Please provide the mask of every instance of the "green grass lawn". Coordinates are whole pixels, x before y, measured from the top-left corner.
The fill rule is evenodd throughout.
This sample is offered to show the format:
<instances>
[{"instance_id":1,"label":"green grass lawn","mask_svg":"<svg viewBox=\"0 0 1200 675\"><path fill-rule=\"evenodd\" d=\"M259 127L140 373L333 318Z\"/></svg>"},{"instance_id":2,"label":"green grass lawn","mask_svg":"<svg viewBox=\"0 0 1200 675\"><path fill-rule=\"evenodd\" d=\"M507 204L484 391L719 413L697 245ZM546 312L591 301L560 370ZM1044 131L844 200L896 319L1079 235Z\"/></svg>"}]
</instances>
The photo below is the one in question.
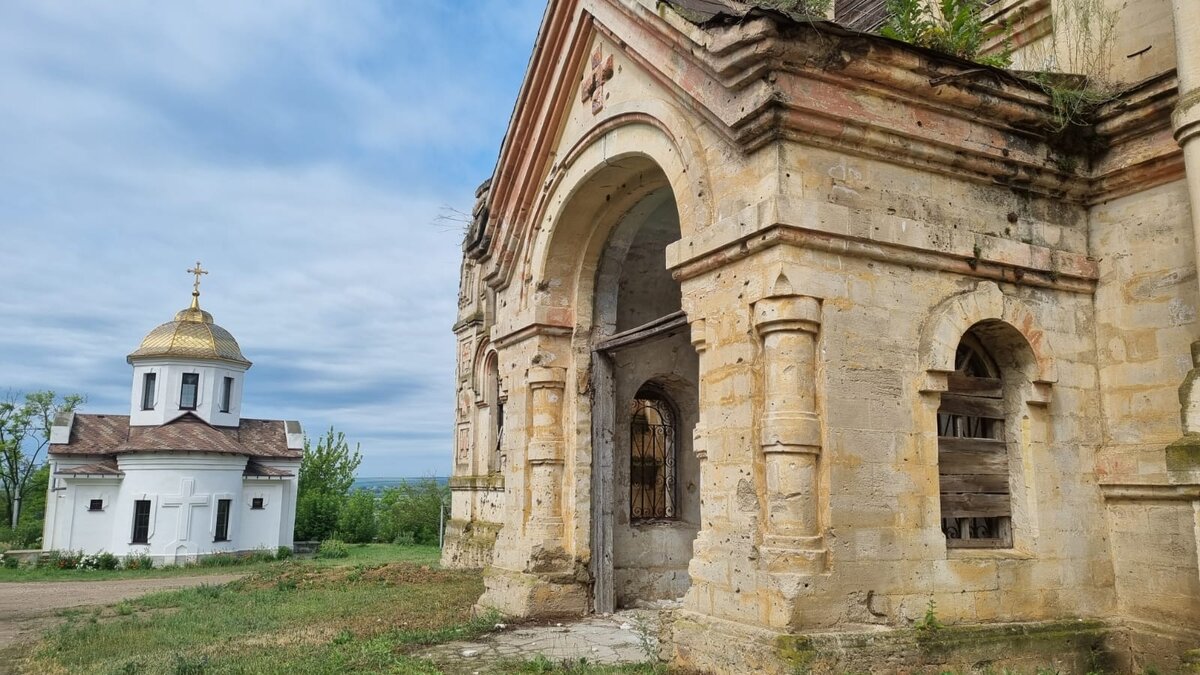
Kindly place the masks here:
<instances>
[{"instance_id":1,"label":"green grass lawn","mask_svg":"<svg viewBox=\"0 0 1200 675\"><path fill-rule=\"evenodd\" d=\"M483 589L479 572L436 569L437 548L372 545L351 548L351 557L339 560L305 560L261 564L248 577L231 583L154 594L106 608L70 612L64 624L27 652L26 673L288 673L436 673L436 667L418 657L421 646L480 634L493 628L496 617L472 618L471 607Z\"/></svg>"},{"instance_id":2,"label":"green grass lawn","mask_svg":"<svg viewBox=\"0 0 1200 675\"><path fill-rule=\"evenodd\" d=\"M231 566L213 567L194 565L159 567L146 570L63 570L40 568L0 569L0 582L45 581L93 581L113 579L155 578L220 574L258 572L271 569L283 562L257 562ZM403 546L388 544L371 544L367 545L348 545L350 558L328 560L314 559L306 562L317 565L371 564L398 561L404 561L433 565L437 563L440 553L436 546Z\"/></svg>"}]
</instances>

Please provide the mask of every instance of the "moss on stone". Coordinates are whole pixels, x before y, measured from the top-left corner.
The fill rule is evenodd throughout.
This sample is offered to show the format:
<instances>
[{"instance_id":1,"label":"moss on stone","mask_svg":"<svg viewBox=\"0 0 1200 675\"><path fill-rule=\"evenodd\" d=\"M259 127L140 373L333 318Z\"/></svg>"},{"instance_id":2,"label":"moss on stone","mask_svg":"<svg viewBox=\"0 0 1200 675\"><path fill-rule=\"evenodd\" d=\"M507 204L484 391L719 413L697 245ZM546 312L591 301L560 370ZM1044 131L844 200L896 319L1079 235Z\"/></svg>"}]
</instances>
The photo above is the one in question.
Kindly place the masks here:
<instances>
[{"instance_id":1,"label":"moss on stone","mask_svg":"<svg viewBox=\"0 0 1200 675\"><path fill-rule=\"evenodd\" d=\"M790 668L793 673L808 673L817 657L818 653L811 638L804 636L782 635L776 639L776 652L779 658Z\"/></svg>"},{"instance_id":2,"label":"moss on stone","mask_svg":"<svg viewBox=\"0 0 1200 675\"><path fill-rule=\"evenodd\" d=\"M1195 471L1200 470L1200 434L1187 434L1166 447L1166 469L1171 472L1182 471Z\"/></svg>"}]
</instances>

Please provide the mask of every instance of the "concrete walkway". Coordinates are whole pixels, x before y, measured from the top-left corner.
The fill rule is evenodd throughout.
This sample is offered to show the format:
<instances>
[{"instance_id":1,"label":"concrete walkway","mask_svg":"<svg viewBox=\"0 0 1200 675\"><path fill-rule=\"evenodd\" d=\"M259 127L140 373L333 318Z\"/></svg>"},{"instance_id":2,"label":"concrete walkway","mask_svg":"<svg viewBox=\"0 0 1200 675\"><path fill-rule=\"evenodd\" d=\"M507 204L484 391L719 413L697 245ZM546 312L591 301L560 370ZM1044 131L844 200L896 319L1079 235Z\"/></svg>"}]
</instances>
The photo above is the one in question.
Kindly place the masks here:
<instances>
[{"instance_id":1,"label":"concrete walkway","mask_svg":"<svg viewBox=\"0 0 1200 675\"><path fill-rule=\"evenodd\" d=\"M473 641L461 641L434 646L416 655L435 661L448 675L463 675L505 672L504 664L531 660L540 656L556 663L586 659L589 663L610 665L652 661L657 651L659 612L653 609L621 610L613 615L591 616L574 621L544 625L528 625L510 628L501 624L502 629Z\"/></svg>"}]
</instances>

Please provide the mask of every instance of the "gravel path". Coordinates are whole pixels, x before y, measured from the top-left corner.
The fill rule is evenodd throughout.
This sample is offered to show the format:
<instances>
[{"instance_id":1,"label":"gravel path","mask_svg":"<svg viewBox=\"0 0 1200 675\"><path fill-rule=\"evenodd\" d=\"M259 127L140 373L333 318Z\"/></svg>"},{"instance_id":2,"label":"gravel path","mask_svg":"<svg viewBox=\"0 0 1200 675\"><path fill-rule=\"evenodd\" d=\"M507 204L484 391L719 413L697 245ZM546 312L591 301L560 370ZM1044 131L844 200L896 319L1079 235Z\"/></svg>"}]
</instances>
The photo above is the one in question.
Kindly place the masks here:
<instances>
[{"instance_id":1,"label":"gravel path","mask_svg":"<svg viewBox=\"0 0 1200 675\"><path fill-rule=\"evenodd\" d=\"M65 582L18 582L0 583L0 650L19 641L36 638L40 633L57 622L57 612L64 609L83 606L112 604L153 592L192 587L205 583L222 584L240 578L241 573L202 576L120 580Z\"/></svg>"}]
</instances>

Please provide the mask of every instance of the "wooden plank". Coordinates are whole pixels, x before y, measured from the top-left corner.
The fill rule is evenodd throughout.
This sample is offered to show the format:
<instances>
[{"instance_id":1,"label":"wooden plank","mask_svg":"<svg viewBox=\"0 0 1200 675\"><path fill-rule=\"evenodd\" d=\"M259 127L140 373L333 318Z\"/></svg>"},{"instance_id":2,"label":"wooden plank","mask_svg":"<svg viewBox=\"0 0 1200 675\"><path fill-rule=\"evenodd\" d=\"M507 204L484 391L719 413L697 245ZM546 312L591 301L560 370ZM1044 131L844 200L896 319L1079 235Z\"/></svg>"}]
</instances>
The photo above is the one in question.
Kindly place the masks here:
<instances>
[{"instance_id":1,"label":"wooden plank","mask_svg":"<svg viewBox=\"0 0 1200 675\"><path fill-rule=\"evenodd\" d=\"M939 473L949 475L973 474L978 475L1008 475L1008 455L1005 442L990 439L940 438L938 442L939 446Z\"/></svg>"},{"instance_id":2,"label":"wooden plank","mask_svg":"<svg viewBox=\"0 0 1200 675\"><path fill-rule=\"evenodd\" d=\"M686 314L680 310L671 314L658 318L634 328L613 335L597 343L595 347L595 351L610 351L669 336L688 326Z\"/></svg>"},{"instance_id":3,"label":"wooden plank","mask_svg":"<svg viewBox=\"0 0 1200 675\"><path fill-rule=\"evenodd\" d=\"M946 391L942 396L938 412L951 414L1002 420L1005 419L1002 399L976 396L966 396Z\"/></svg>"},{"instance_id":4,"label":"wooden plank","mask_svg":"<svg viewBox=\"0 0 1200 675\"><path fill-rule=\"evenodd\" d=\"M953 539L947 538L946 542L947 548L1009 548L1013 545L1006 539Z\"/></svg>"},{"instance_id":5,"label":"wooden plank","mask_svg":"<svg viewBox=\"0 0 1200 675\"><path fill-rule=\"evenodd\" d=\"M941 493L941 514L943 518L978 518L1007 516L1011 515L1011 496L1006 494L983 494Z\"/></svg>"},{"instance_id":6,"label":"wooden plank","mask_svg":"<svg viewBox=\"0 0 1200 675\"><path fill-rule=\"evenodd\" d=\"M954 393L963 395L999 398L1003 396L1002 381L997 378L983 378L968 376L957 372L949 374L947 378L948 391Z\"/></svg>"},{"instance_id":7,"label":"wooden plank","mask_svg":"<svg viewBox=\"0 0 1200 675\"><path fill-rule=\"evenodd\" d=\"M941 493L982 493L1009 494L1009 476L1005 474L940 474L939 479Z\"/></svg>"}]
</instances>

